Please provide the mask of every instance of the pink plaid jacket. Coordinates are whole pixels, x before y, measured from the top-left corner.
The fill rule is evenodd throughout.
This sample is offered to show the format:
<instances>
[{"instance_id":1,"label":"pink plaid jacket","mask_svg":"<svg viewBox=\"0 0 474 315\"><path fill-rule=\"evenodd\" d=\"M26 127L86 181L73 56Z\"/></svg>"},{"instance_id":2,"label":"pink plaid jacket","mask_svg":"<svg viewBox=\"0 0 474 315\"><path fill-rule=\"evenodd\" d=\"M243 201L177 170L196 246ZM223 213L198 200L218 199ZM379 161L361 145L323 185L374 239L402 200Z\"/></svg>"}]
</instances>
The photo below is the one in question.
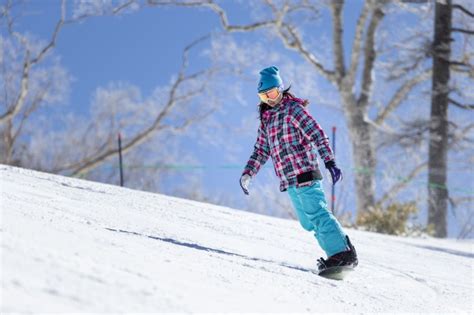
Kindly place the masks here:
<instances>
[{"instance_id":1,"label":"pink plaid jacket","mask_svg":"<svg viewBox=\"0 0 474 315\"><path fill-rule=\"evenodd\" d=\"M248 174L253 177L271 156L276 174L280 180L280 191L286 191L288 187L298 185L296 178L297 175L310 171L319 171L318 163L316 155L313 149L316 148L324 162L334 160L334 156L330 147L328 138L320 126L304 107L301 99L296 98L286 95L280 104L271 109L264 112L258 131L258 135L253 152L244 169L243 174Z\"/></svg>"}]
</instances>

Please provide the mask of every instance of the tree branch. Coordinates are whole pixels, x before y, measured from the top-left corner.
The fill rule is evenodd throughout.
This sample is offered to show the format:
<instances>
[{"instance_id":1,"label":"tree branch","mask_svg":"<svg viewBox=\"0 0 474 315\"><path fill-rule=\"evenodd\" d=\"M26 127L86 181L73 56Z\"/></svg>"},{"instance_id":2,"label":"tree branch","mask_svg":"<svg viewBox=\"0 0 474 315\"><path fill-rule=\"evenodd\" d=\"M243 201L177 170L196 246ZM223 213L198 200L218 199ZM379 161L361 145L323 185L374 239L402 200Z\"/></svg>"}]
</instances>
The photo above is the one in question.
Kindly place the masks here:
<instances>
[{"instance_id":1,"label":"tree branch","mask_svg":"<svg viewBox=\"0 0 474 315\"><path fill-rule=\"evenodd\" d=\"M449 133L448 138L448 146L450 150L455 148L456 145L461 144L459 145L466 144L470 146L471 146L474 141L474 140L468 137L468 136L473 128L474 130L474 124L469 124L461 128L454 124L454 128L450 128L454 130L454 131ZM451 125L453 124L452 122Z\"/></svg>"},{"instance_id":2,"label":"tree branch","mask_svg":"<svg viewBox=\"0 0 474 315\"><path fill-rule=\"evenodd\" d=\"M451 32L458 32L470 35L474 35L474 30L470 30L464 29L453 27L452 29L451 27Z\"/></svg>"},{"instance_id":3,"label":"tree branch","mask_svg":"<svg viewBox=\"0 0 474 315\"><path fill-rule=\"evenodd\" d=\"M112 9L112 14L115 15L120 13L120 11L124 10L130 6L135 3L135 0L129 0L129 1L124 3L121 5L117 7Z\"/></svg>"},{"instance_id":4,"label":"tree branch","mask_svg":"<svg viewBox=\"0 0 474 315\"><path fill-rule=\"evenodd\" d=\"M61 7L61 17L59 21L57 22L53 33L51 38L49 42L34 59L31 60L31 65L34 65L40 61L41 61L48 51L55 47L58 35L59 35L60 31L64 24L65 20L66 8L66 4L65 0L62 0Z\"/></svg>"},{"instance_id":5,"label":"tree branch","mask_svg":"<svg viewBox=\"0 0 474 315\"><path fill-rule=\"evenodd\" d=\"M304 47L302 39L299 36L295 28L289 24L284 22L284 17L295 7L290 7L287 1L281 11L269 0L265 1L277 18L261 21L245 25L234 25L230 24L225 10L212 0L183 1L175 0L148 0L148 4L152 6L170 6L193 7L203 7L211 10L218 15L222 26L225 31L232 32L241 32L252 31L263 28L275 26L285 46L290 49L297 51L327 79L334 84L336 80L334 72L325 68L315 55L310 52Z\"/></svg>"},{"instance_id":6,"label":"tree branch","mask_svg":"<svg viewBox=\"0 0 474 315\"><path fill-rule=\"evenodd\" d=\"M336 75L334 71L327 70L314 54L313 54L305 48L301 39L298 35L296 31L290 24L282 23L279 33L286 47L290 49L294 50L300 53L310 64L314 66L317 71L322 75L330 82L337 85L337 79ZM286 35L285 30L287 33Z\"/></svg>"},{"instance_id":7,"label":"tree branch","mask_svg":"<svg viewBox=\"0 0 474 315\"><path fill-rule=\"evenodd\" d=\"M46 95L49 91L50 86L51 87L52 83L53 82L49 81L45 88L41 90L41 91L37 93L28 109L25 112L19 123L19 124L12 138L13 142L15 142L18 137L21 133L25 123L30 115L36 110L43 101Z\"/></svg>"},{"instance_id":8,"label":"tree branch","mask_svg":"<svg viewBox=\"0 0 474 315\"><path fill-rule=\"evenodd\" d=\"M112 7L109 12L99 14L97 13L87 13L80 15L68 20L65 20L64 24L69 24L81 21L87 18L93 17L96 16L109 14L112 15L117 15L121 13L129 7L133 5L134 4L138 4L138 0L130 0L122 4L115 7Z\"/></svg>"},{"instance_id":9,"label":"tree branch","mask_svg":"<svg viewBox=\"0 0 474 315\"><path fill-rule=\"evenodd\" d=\"M469 215L464 224L464 225L458 235L457 239L462 239L466 238L471 234L474 229L473 219L474 215L474 211L469 211ZM474 198L470 197L466 197L464 198L460 198L457 200L450 200L453 205L453 208L457 206L459 203L466 202L472 202Z\"/></svg>"},{"instance_id":10,"label":"tree branch","mask_svg":"<svg viewBox=\"0 0 474 315\"><path fill-rule=\"evenodd\" d=\"M428 163L429 162L423 162L414 168L408 175L408 176L400 180L400 182L394 185L394 186L387 190L387 192L382 196L380 200L377 201L377 205L380 206L387 201L393 199L407 184L408 183L414 179L423 169L427 167Z\"/></svg>"},{"instance_id":11,"label":"tree branch","mask_svg":"<svg viewBox=\"0 0 474 315\"><path fill-rule=\"evenodd\" d=\"M344 5L344 1L332 1L331 6L333 19L332 20L333 42L333 52L335 56L335 71L337 79L339 85L346 72L344 58L344 51L342 37L343 33L342 22L342 18L341 13Z\"/></svg>"},{"instance_id":12,"label":"tree branch","mask_svg":"<svg viewBox=\"0 0 474 315\"><path fill-rule=\"evenodd\" d=\"M4 123L7 121L9 121L20 112L23 107L28 93L29 87L29 76L31 63L30 62L30 52L28 49L25 54L25 59L23 63L22 71L22 75L20 83L20 90L16 99L13 105L9 107L7 111L0 116L0 124Z\"/></svg>"},{"instance_id":13,"label":"tree branch","mask_svg":"<svg viewBox=\"0 0 474 315\"><path fill-rule=\"evenodd\" d=\"M399 88L395 93L392 98L379 114L375 120L375 124L381 124L389 115L391 113L397 108L408 95L414 87L415 87L420 83L428 79L431 74L431 69L427 69L416 76L407 81L401 86Z\"/></svg>"},{"instance_id":14,"label":"tree branch","mask_svg":"<svg viewBox=\"0 0 474 315\"><path fill-rule=\"evenodd\" d=\"M206 71L201 71L188 75L185 74L188 64L188 54L190 49L208 37L208 35L197 40L184 48L182 62L178 77L174 82L170 89L167 103L164 107L158 114L152 123L146 128L142 130L125 143L122 148L123 155L129 151L150 138L156 132L168 128L173 128L170 126L162 125L163 120L167 117L176 104L183 100L187 99L187 95L183 96L178 96L177 93L183 83L191 79L196 79L212 72L212 70ZM97 153L82 160L72 171L72 176L76 176L87 172L93 169L111 157L117 154L118 150L117 148L110 148L104 151L97 151ZM191 122L186 122L183 126L187 126ZM63 169L72 169L69 167L63 167ZM195 117L190 121L196 121ZM199 89L191 92L199 91Z\"/></svg>"},{"instance_id":15,"label":"tree branch","mask_svg":"<svg viewBox=\"0 0 474 315\"><path fill-rule=\"evenodd\" d=\"M216 109L212 109L207 112L203 114L202 115L187 119L178 126L174 126L168 125L163 127L162 129L165 129L170 130L176 133L186 130L190 125L196 121L201 121L207 118L211 115L216 111Z\"/></svg>"},{"instance_id":16,"label":"tree branch","mask_svg":"<svg viewBox=\"0 0 474 315\"><path fill-rule=\"evenodd\" d=\"M473 13L468 10L463 6L458 4L453 4L452 7L453 9L457 9L468 15L473 18L474 18L474 13Z\"/></svg>"},{"instance_id":17,"label":"tree branch","mask_svg":"<svg viewBox=\"0 0 474 315\"><path fill-rule=\"evenodd\" d=\"M354 86L356 73L358 67L361 50L363 34L368 14L372 7L372 1L368 0L364 2L364 6L360 15L357 22L352 50L351 57L350 66L348 74L348 86Z\"/></svg>"},{"instance_id":18,"label":"tree branch","mask_svg":"<svg viewBox=\"0 0 474 315\"><path fill-rule=\"evenodd\" d=\"M455 66L470 67L471 67L473 66L465 62L461 61L452 60L448 60L448 63L449 61L450 65Z\"/></svg>"},{"instance_id":19,"label":"tree branch","mask_svg":"<svg viewBox=\"0 0 474 315\"><path fill-rule=\"evenodd\" d=\"M470 110L474 110L474 104L463 104L458 102L451 98L448 98L448 100L451 104L463 109Z\"/></svg>"},{"instance_id":20,"label":"tree branch","mask_svg":"<svg viewBox=\"0 0 474 315\"><path fill-rule=\"evenodd\" d=\"M377 6L373 13L372 17L367 30L367 35L365 40L364 51L364 67L362 77L361 93L358 100L358 103L363 106L367 105L373 82L372 72L373 70L376 57L375 44L375 36L376 30L381 20L383 19L384 15L382 8L379 6Z\"/></svg>"},{"instance_id":21,"label":"tree branch","mask_svg":"<svg viewBox=\"0 0 474 315\"><path fill-rule=\"evenodd\" d=\"M30 71L32 66L38 63L43 59L47 52L51 50L55 45L59 33L64 23L66 8L65 9L66 4L65 0L62 0L61 5L61 18L56 24L52 37L48 44L41 50L39 54L31 59L31 53L25 42L25 39L13 31L13 21L9 18L8 6L3 14L10 20L8 22L10 34L17 36L26 48L25 56L22 69L22 75L20 83L20 90L14 104L4 113L0 115L0 124L11 119L21 111L25 103L29 90Z\"/></svg>"},{"instance_id":22,"label":"tree branch","mask_svg":"<svg viewBox=\"0 0 474 315\"><path fill-rule=\"evenodd\" d=\"M224 9L217 4L212 0L191 1L165 0L148 0L148 4L152 6L170 6L193 7L204 7L209 9L215 12L219 17L222 26L226 31L231 32L246 31L255 30L259 28L270 26L275 24L275 20L256 22L251 24L245 25L233 25L229 24L228 18L226 13Z\"/></svg>"}]
</instances>

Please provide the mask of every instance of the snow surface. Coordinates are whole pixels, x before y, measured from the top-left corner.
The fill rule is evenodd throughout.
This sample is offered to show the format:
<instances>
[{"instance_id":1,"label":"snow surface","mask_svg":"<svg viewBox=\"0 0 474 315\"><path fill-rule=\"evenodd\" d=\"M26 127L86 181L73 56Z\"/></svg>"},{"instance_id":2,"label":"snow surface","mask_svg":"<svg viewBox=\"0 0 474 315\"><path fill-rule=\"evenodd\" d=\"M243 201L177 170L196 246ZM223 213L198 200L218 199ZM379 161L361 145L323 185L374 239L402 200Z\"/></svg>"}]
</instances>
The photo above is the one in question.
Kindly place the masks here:
<instances>
[{"instance_id":1,"label":"snow surface","mask_svg":"<svg viewBox=\"0 0 474 315\"><path fill-rule=\"evenodd\" d=\"M261 312L408 312L473 313L473 241L403 238L352 230L347 230L359 253L360 263L358 269L343 281L328 280L313 274L316 259L323 254L313 237L294 221L274 218L198 202L0 165L1 201L1 285L2 291L1 312Z\"/></svg>"}]
</instances>

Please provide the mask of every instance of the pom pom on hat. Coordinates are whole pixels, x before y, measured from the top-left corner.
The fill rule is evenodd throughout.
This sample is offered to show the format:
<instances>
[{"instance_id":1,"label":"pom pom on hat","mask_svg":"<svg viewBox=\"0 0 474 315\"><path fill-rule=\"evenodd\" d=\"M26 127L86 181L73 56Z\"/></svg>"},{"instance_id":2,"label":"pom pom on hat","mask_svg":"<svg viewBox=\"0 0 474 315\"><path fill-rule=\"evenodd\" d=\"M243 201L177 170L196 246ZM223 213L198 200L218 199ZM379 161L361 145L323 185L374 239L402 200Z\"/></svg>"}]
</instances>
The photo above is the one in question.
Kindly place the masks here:
<instances>
[{"instance_id":1,"label":"pom pom on hat","mask_svg":"<svg viewBox=\"0 0 474 315\"><path fill-rule=\"evenodd\" d=\"M270 66L270 67L264 69L260 71L260 80L258 86L258 93L268 90L272 88L277 87L283 86L283 82L279 74L279 70L278 67L274 66Z\"/></svg>"}]
</instances>

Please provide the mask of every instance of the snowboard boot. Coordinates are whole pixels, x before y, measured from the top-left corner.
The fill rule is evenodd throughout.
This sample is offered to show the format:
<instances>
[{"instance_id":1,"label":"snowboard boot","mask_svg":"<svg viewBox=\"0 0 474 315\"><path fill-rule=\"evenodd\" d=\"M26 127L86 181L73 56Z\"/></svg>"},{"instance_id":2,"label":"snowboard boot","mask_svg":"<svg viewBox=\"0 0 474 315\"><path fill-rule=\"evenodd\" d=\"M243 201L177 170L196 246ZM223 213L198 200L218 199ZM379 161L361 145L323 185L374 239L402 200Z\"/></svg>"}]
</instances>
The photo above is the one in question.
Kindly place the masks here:
<instances>
[{"instance_id":1,"label":"snowboard boot","mask_svg":"<svg viewBox=\"0 0 474 315\"><path fill-rule=\"evenodd\" d=\"M350 267L355 268L358 264L358 260L356 251L350 240L348 236L346 236L347 243L350 249L336 254L325 259L322 258L318 259L318 270L321 271L333 267Z\"/></svg>"}]
</instances>

